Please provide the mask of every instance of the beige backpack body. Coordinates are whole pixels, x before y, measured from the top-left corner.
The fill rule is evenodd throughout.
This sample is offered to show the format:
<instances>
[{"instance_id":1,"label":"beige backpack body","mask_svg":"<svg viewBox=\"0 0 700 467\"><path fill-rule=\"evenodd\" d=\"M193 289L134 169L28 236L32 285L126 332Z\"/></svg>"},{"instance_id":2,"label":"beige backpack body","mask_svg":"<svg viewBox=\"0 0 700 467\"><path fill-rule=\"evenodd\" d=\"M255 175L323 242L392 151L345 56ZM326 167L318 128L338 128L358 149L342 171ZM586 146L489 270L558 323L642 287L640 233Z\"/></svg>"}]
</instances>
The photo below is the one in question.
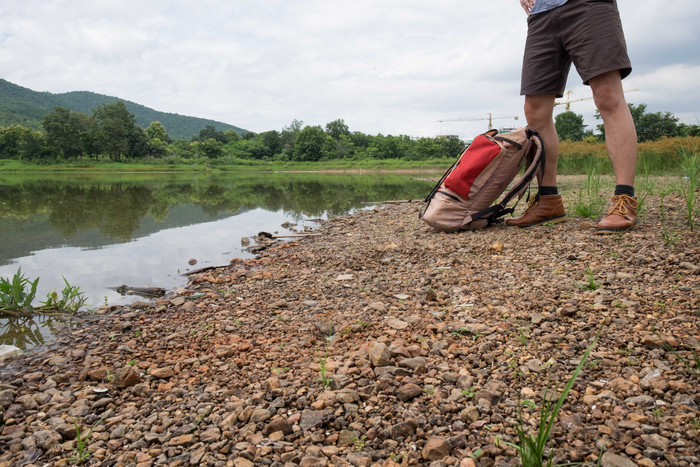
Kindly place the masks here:
<instances>
[{"instance_id":1,"label":"beige backpack body","mask_svg":"<svg viewBox=\"0 0 700 467\"><path fill-rule=\"evenodd\" d=\"M501 217L512 212L535 176L540 177L544 169L545 157L544 145L541 138L534 130L524 127L508 133L498 134L498 130L491 130L476 137L473 141L441 179L425 200L426 204L421 208L420 218L437 230L449 232L479 229L499 221ZM514 206L510 208L506 206L513 198L517 198ZM524 168L523 174L513 182L517 175Z\"/></svg>"}]
</instances>

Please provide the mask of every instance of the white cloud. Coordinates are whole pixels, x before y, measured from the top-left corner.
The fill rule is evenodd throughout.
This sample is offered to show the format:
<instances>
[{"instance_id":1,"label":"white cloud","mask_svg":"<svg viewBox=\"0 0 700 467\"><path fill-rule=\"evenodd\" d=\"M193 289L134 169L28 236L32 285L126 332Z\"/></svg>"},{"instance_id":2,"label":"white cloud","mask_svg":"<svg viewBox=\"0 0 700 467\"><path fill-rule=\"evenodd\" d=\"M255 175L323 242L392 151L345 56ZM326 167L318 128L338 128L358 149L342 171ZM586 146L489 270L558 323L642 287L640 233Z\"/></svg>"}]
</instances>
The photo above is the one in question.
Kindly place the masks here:
<instances>
[{"instance_id":1,"label":"white cloud","mask_svg":"<svg viewBox=\"0 0 700 467\"><path fill-rule=\"evenodd\" d=\"M0 4L0 68L3 78L31 89L54 92L88 90L128 99L159 110L216 119L256 131L282 128L296 118L315 126L342 117L352 130L424 136L455 132L466 138L485 129L485 121L440 124L435 121L448 118L522 115L522 99L519 95L520 67L526 29L525 16L516 0L486 2L397 0L342 2L336 0L202 1L198 2L117 0L93 2L82 0L63 1L11 0ZM700 4L689 0L669 0L663 4L620 1L620 7L635 71L626 83L641 88L638 96L661 110L692 113L700 102L698 54L688 52L696 47ZM591 92L579 85L578 76L572 70L570 85L579 98ZM571 109L586 114L592 120L592 103L581 103ZM682 93L662 87L661 83L684 86ZM517 122L504 118L493 123L509 127Z\"/></svg>"}]
</instances>

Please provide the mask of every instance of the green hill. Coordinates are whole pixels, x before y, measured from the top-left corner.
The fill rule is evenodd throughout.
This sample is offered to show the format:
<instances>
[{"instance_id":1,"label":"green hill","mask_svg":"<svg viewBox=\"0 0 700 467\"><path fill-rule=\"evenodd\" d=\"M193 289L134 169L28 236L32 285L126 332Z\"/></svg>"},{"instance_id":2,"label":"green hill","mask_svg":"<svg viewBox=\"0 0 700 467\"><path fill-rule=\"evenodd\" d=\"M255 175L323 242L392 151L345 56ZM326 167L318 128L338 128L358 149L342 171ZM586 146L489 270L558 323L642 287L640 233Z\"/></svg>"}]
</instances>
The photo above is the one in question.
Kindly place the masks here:
<instances>
[{"instance_id":1,"label":"green hill","mask_svg":"<svg viewBox=\"0 0 700 467\"><path fill-rule=\"evenodd\" d=\"M248 130L228 124L208 119L186 116L158 111L130 101L87 91L76 91L58 94L34 91L0 79L0 126L5 127L14 124L37 130L43 130L41 123L44 115L50 113L57 105L74 111L89 114L100 105L108 104L121 100L129 111L135 116L136 123L144 128L154 121L160 121L165 127L168 133L172 138L189 140L192 136L198 135L201 129L212 124L218 131L234 130L241 135Z\"/></svg>"}]
</instances>

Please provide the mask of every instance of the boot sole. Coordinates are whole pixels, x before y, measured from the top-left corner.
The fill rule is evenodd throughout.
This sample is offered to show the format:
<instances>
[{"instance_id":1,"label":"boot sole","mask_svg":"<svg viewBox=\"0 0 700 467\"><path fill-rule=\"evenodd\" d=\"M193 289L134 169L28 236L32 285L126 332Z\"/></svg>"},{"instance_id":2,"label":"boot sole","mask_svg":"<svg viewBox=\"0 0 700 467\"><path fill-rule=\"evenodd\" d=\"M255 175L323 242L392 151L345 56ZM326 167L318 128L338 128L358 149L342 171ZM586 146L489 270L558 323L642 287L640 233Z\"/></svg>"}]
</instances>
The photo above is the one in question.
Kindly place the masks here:
<instances>
[{"instance_id":1,"label":"boot sole","mask_svg":"<svg viewBox=\"0 0 700 467\"><path fill-rule=\"evenodd\" d=\"M538 221L526 224L519 225L515 225L516 227L521 228L525 228L544 224L548 223L555 224L567 221L567 217L564 213L564 215L556 217L545 219Z\"/></svg>"},{"instance_id":2,"label":"boot sole","mask_svg":"<svg viewBox=\"0 0 700 467\"><path fill-rule=\"evenodd\" d=\"M636 224L629 227L619 228L606 228L596 229L595 234L598 235L615 234L619 234L626 233L631 231L635 229Z\"/></svg>"}]
</instances>

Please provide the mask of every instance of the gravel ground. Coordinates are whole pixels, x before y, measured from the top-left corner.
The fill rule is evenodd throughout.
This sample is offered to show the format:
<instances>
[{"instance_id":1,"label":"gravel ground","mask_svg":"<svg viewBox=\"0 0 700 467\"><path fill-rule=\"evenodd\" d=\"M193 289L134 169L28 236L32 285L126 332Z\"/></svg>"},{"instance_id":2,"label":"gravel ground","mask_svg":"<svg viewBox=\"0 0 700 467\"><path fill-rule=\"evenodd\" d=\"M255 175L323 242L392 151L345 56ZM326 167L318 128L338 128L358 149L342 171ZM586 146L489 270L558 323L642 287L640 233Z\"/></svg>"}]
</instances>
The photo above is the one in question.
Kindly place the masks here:
<instances>
[{"instance_id":1,"label":"gravel ground","mask_svg":"<svg viewBox=\"0 0 700 467\"><path fill-rule=\"evenodd\" d=\"M391 204L322 222L315 236L272 245L254 258L190 276L190 284L171 298L121 307L104 307L84 317L79 328L64 328L52 348L24 355L6 364L0 376L0 466L75 465L81 452L87 465L149 466L154 465L276 466L373 465L518 465L516 450L505 443L517 442L516 428L535 429L543 402L556 399L599 330L600 337L564 404L551 433L547 454L555 463L580 462L608 466L700 466L699 368L694 358L700 353L698 235L683 224L684 198L671 194L664 198L663 226L659 195L648 195L640 228L623 236L593 236L594 221L576 217L563 224L522 229L495 226L481 231L452 234L436 233L417 219L417 203Z\"/></svg>"}]
</instances>

